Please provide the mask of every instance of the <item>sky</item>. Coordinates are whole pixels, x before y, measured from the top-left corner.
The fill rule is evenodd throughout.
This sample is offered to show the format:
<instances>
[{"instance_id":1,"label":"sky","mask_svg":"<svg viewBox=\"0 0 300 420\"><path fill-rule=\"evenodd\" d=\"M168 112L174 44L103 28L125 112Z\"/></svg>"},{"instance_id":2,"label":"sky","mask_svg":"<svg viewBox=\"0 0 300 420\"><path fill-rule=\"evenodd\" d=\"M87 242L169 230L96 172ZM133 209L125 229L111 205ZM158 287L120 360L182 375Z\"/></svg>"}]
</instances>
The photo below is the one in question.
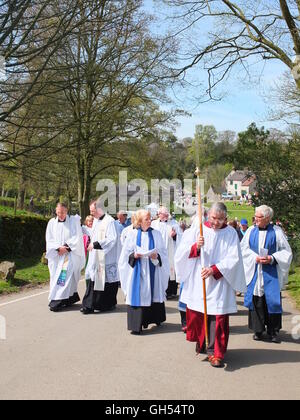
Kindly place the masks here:
<instances>
[{"instance_id":1,"label":"sky","mask_svg":"<svg viewBox=\"0 0 300 420\"><path fill-rule=\"evenodd\" d=\"M176 135L180 138L189 137L193 137L195 132L195 127L197 124L206 125L214 125L217 131L222 131L229 130L237 132L245 131L252 122L255 122L258 127L275 128L284 130L285 126L282 122L278 122L270 121L270 112L274 109L276 104L272 102L269 96L274 88L275 84L279 82L286 68L283 64L274 61L267 64L264 70L264 74L259 84L252 82L243 83L232 78L232 79L224 83L225 97L219 101L212 101L192 106L186 101L182 101L182 106L193 115L190 117L180 117L176 119L179 124L176 130ZM184 98L185 94L183 90L181 98Z\"/></svg>"},{"instance_id":2,"label":"sky","mask_svg":"<svg viewBox=\"0 0 300 420\"><path fill-rule=\"evenodd\" d=\"M287 71L287 67L278 60L272 60L257 64L253 63L252 68L254 73L261 74L259 84L257 79L248 80L240 79L238 74L233 73L231 77L221 85L221 89L226 93L221 101L211 101L202 104L194 100L190 100L197 88L186 89L188 88L177 89L176 93L171 92L171 97L175 102L175 106L188 112L192 116L188 117L177 117L177 123L176 134L178 138L193 137L195 132L195 127L197 124L206 125L214 125L217 131L222 131L229 130L237 132L245 131L250 124L254 121L259 127L272 128L284 130L285 126L279 122L270 121L270 111L274 109L276 105L270 98L272 92L285 71ZM157 7L159 0L145 0L145 9L153 14L153 10L158 20L155 30L163 32L163 26L166 21L165 11ZM194 80L205 83L207 80L207 73L200 69L192 69L188 75Z\"/></svg>"}]
</instances>

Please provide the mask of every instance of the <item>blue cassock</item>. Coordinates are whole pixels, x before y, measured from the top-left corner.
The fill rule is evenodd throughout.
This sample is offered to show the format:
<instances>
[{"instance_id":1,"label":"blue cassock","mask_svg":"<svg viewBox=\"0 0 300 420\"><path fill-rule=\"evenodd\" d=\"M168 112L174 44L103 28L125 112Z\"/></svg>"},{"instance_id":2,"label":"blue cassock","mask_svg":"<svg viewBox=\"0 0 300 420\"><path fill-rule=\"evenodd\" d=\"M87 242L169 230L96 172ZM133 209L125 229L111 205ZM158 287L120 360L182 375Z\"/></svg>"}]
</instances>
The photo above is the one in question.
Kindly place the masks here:
<instances>
[{"instance_id":1,"label":"blue cassock","mask_svg":"<svg viewBox=\"0 0 300 420\"><path fill-rule=\"evenodd\" d=\"M282 314L282 309L280 291L280 287L278 279L278 275L276 266L277 264L274 260L274 264L263 264L262 269L264 284L265 297L269 314ZM276 251L276 234L273 225L268 225L266 239L264 248L268 250L268 255L273 255ZM256 264L255 272L252 281L248 286L245 296L244 305L251 310L254 309L252 300L256 282L257 280L257 272L258 264ZM259 231L258 227L255 227L250 234L249 243L250 249L259 255Z\"/></svg>"}]
</instances>

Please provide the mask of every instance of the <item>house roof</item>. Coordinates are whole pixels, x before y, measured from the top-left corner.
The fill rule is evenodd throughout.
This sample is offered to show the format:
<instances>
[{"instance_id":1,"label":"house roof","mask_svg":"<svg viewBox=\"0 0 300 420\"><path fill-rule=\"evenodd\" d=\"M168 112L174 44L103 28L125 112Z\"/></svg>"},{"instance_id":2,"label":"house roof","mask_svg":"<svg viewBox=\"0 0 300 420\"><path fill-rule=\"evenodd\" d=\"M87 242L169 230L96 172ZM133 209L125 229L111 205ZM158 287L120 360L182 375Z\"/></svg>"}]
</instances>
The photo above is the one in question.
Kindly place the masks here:
<instances>
[{"instance_id":1,"label":"house roof","mask_svg":"<svg viewBox=\"0 0 300 420\"><path fill-rule=\"evenodd\" d=\"M256 178L254 175L252 176L251 177L246 179L246 180L242 182L242 186L249 186L253 183L256 182Z\"/></svg>"},{"instance_id":2,"label":"house roof","mask_svg":"<svg viewBox=\"0 0 300 420\"><path fill-rule=\"evenodd\" d=\"M240 181L242 182L248 175L248 171L238 170L228 176L227 181Z\"/></svg>"},{"instance_id":3,"label":"house roof","mask_svg":"<svg viewBox=\"0 0 300 420\"><path fill-rule=\"evenodd\" d=\"M222 187L215 187L214 185L210 185L210 186L209 190L208 190L206 195L210 194L209 195L213 194L217 195L221 195L221 194L224 190L224 188Z\"/></svg>"}]
</instances>

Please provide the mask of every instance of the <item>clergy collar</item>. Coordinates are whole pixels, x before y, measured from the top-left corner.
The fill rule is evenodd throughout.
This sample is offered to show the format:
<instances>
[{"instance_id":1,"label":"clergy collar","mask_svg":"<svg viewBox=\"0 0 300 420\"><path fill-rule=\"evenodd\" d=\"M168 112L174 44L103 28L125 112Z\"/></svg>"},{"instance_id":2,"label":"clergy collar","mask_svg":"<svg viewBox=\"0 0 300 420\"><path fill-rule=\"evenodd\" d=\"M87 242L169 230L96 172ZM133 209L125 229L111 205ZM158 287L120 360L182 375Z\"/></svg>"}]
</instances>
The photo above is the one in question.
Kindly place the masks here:
<instances>
[{"instance_id":1,"label":"clergy collar","mask_svg":"<svg viewBox=\"0 0 300 420\"><path fill-rule=\"evenodd\" d=\"M153 230L153 229L154 228L150 227L145 231L141 229L143 228L140 228L142 232L146 233Z\"/></svg>"},{"instance_id":2,"label":"clergy collar","mask_svg":"<svg viewBox=\"0 0 300 420\"><path fill-rule=\"evenodd\" d=\"M169 222L168 221L168 219L166 220L160 220L160 222L165 223Z\"/></svg>"},{"instance_id":3,"label":"clergy collar","mask_svg":"<svg viewBox=\"0 0 300 420\"><path fill-rule=\"evenodd\" d=\"M267 231L269 226L271 225L269 224L264 228L258 228L260 232L261 231Z\"/></svg>"},{"instance_id":4,"label":"clergy collar","mask_svg":"<svg viewBox=\"0 0 300 420\"><path fill-rule=\"evenodd\" d=\"M98 220L101 220L99 221L103 220L106 214L104 214L100 217L99 218Z\"/></svg>"},{"instance_id":5,"label":"clergy collar","mask_svg":"<svg viewBox=\"0 0 300 420\"><path fill-rule=\"evenodd\" d=\"M58 223L64 223L66 220L67 219L61 220L58 219Z\"/></svg>"},{"instance_id":6,"label":"clergy collar","mask_svg":"<svg viewBox=\"0 0 300 420\"><path fill-rule=\"evenodd\" d=\"M206 227L211 228L212 228L211 223L209 221L205 221L204 224ZM226 228L227 226L227 225L225 222L222 227L220 229L216 229L216 230L220 230Z\"/></svg>"}]
</instances>

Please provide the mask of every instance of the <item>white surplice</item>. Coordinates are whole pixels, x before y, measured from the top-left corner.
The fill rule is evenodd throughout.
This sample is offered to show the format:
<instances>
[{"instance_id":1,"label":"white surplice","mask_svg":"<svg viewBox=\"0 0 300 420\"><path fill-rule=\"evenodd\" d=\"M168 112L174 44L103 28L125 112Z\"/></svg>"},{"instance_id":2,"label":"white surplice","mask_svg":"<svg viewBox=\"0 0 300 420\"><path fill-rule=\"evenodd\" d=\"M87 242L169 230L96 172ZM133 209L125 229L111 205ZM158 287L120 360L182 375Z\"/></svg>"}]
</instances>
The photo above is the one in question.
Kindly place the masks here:
<instances>
[{"instance_id":1,"label":"white surplice","mask_svg":"<svg viewBox=\"0 0 300 420\"><path fill-rule=\"evenodd\" d=\"M119 282L117 265L118 259L118 243L117 245L118 236L116 231L114 218L106 214L102 220L95 218L93 224L91 231L91 243L98 242L100 243L102 250L92 249L89 253L88 263L85 272L85 278L90 280L99 286L94 287L96 291L104 290L105 282L110 283ZM99 265L103 263L104 266L101 279L99 273ZM99 234L101 230L101 226L104 227L104 234L101 240Z\"/></svg>"},{"instance_id":2,"label":"white surplice","mask_svg":"<svg viewBox=\"0 0 300 420\"><path fill-rule=\"evenodd\" d=\"M189 309L204 313L203 294L203 290L201 272L202 267L210 267L215 265L223 276L221 279L217 280L211 275L206 281L207 309L208 315L223 315L237 312L237 306L236 302L235 291L246 292L246 283L240 245L237 233L231 226L216 230L204 225L203 230L204 239L205 243L201 250L199 258L189 258L192 246L196 243L199 235L199 227L195 226L185 231L175 255L175 266L177 275L180 281L184 283L181 297L181 301L186 304Z\"/></svg>"},{"instance_id":3,"label":"white surplice","mask_svg":"<svg viewBox=\"0 0 300 420\"><path fill-rule=\"evenodd\" d=\"M175 221L171 220L161 222L159 219L153 221L151 225L153 229L160 231L166 248L167 248L170 268L170 280L172 281L176 280L176 273L174 261L175 252L181 240L182 234L179 224ZM175 241L171 235L173 229L176 233L176 239Z\"/></svg>"},{"instance_id":4,"label":"white surplice","mask_svg":"<svg viewBox=\"0 0 300 420\"><path fill-rule=\"evenodd\" d=\"M123 229L123 230L120 237L121 244L121 248L123 246L128 235L134 228L133 224L130 225Z\"/></svg>"},{"instance_id":5,"label":"white surplice","mask_svg":"<svg viewBox=\"0 0 300 420\"><path fill-rule=\"evenodd\" d=\"M77 292L78 284L81 275L81 271L84 267L85 263L85 256L82 231L79 216L67 216L65 222L59 222L58 218L54 218L49 221L46 232L46 247L47 251L46 256L50 273L50 286L49 301L56 300L62 300L67 299L72 296ZM66 258L68 258L68 262L66 279L64 285L60 284L57 284ZM66 244L67 244L72 251L62 256L58 255L57 249Z\"/></svg>"},{"instance_id":6,"label":"white surplice","mask_svg":"<svg viewBox=\"0 0 300 420\"><path fill-rule=\"evenodd\" d=\"M166 300L166 290L168 286L168 282L170 273L167 250L165 246L161 235L159 231L153 230L152 231L154 242L154 247L160 256L162 265L161 268L156 260L155 265L155 272L153 298L151 302L151 286L150 277L149 258L141 258L141 270L140 293L140 306L151 306L152 301L162 303ZM131 305L132 287L133 273L134 269L129 265L129 256L136 251L137 247L136 243L137 239L138 230L134 229L128 233L127 237L124 243L119 261L119 273L122 289L126 297L126 304ZM148 232L142 232L141 237L141 248L148 252L149 242Z\"/></svg>"}]
</instances>

